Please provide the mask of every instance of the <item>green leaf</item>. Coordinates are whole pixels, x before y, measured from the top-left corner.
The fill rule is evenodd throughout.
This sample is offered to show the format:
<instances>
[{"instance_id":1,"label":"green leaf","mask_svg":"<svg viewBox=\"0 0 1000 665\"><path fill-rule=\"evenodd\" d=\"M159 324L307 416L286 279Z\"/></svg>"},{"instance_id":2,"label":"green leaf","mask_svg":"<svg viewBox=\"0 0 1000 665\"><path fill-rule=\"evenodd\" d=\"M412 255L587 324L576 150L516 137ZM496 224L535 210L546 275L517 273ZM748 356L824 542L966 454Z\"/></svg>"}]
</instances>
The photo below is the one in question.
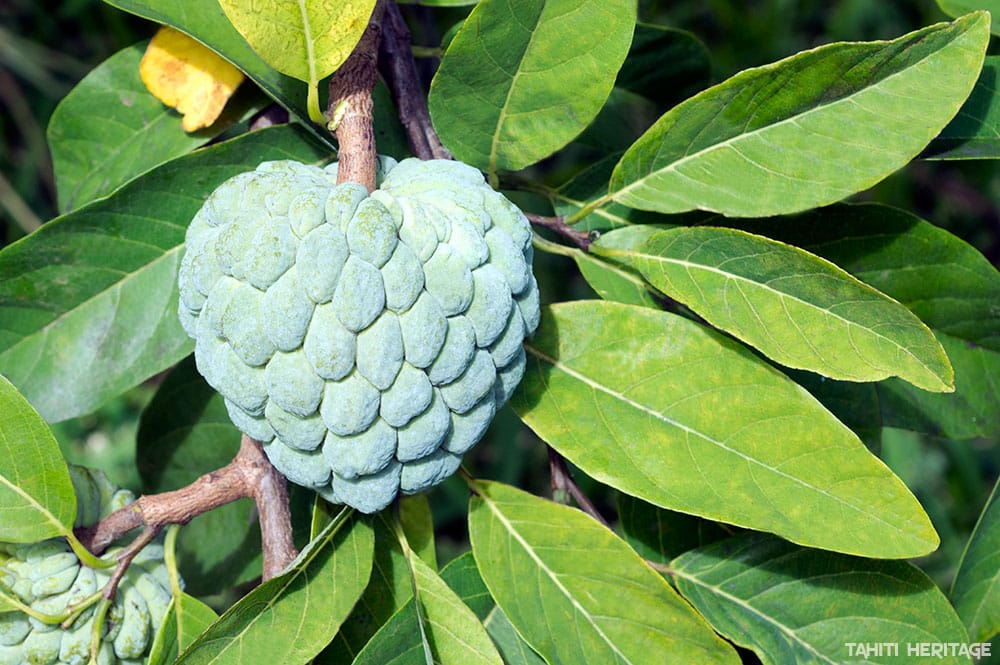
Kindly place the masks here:
<instances>
[{"instance_id":1,"label":"green leaf","mask_svg":"<svg viewBox=\"0 0 1000 665\"><path fill-rule=\"evenodd\" d=\"M410 546L419 557L433 569L437 570L437 561L434 538L434 529L433 518L427 497L422 494L403 497L399 505L399 519Z\"/></svg>"},{"instance_id":2,"label":"green leaf","mask_svg":"<svg viewBox=\"0 0 1000 665\"><path fill-rule=\"evenodd\" d=\"M484 620L484 625L488 633L501 654L506 665L545 665L546 661L532 649L518 633L508 617L499 606L495 606Z\"/></svg>"},{"instance_id":3,"label":"green leaf","mask_svg":"<svg viewBox=\"0 0 1000 665\"><path fill-rule=\"evenodd\" d=\"M420 603L420 612L411 597L385 624L364 648L354 661L354 665L407 665L464 665L468 663L503 663L478 617L456 590L471 591L480 606L486 601L492 607L492 600L480 594L481 580L470 575L466 567L453 561L439 577L420 557L412 556L410 560L413 574L412 583Z\"/></svg>"},{"instance_id":4,"label":"green leaf","mask_svg":"<svg viewBox=\"0 0 1000 665\"><path fill-rule=\"evenodd\" d=\"M661 507L777 534L801 544L872 557L898 558L917 556L934 550L939 540L922 508L902 482L847 429L800 387L739 344L714 331L676 315L602 301L581 301L544 308L541 326L527 346L528 360L524 379L511 400L516 411L538 435L593 478Z\"/></svg>"},{"instance_id":5,"label":"green leaf","mask_svg":"<svg viewBox=\"0 0 1000 665\"><path fill-rule=\"evenodd\" d=\"M946 395L925 393L897 380L882 381L878 386L884 425L915 430L954 439L965 439L979 436L1000 437L1000 385L996 382L1000 372L1000 352L938 332L937 337L948 354L955 369L955 393Z\"/></svg>"},{"instance_id":6,"label":"green leaf","mask_svg":"<svg viewBox=\"0 0 1000 665\"><path fill-rule=\"evenodd\" d=\"M148 42L143 41L120 51L96 67L61 101L51 116L47 132L57 186L59 210L66 213L108 194L138 175L158 165L189 152L217 135L247 111L251 97L247 95L238 96L229 104L223 116L207 129L191 134L182 129L179 115L150 94L140 79L138 66ZM109 117L109 109L114 109L113 118Z\"/></svg>"},{"instance_id":7,"label":"green leaf","mask_svg":"<svg viewBox=\"0 0 1000 665\"><path fill-rule=\"evenodd\" d=\"M503 665L503 661L476 615L458 597L451 589L421 558L414 556L411 560L419 601L427 621L428 636L435 663L443 665L471 665L477 663Z\"/></svg>"},{"instance_id":8,"label":"green leaf","mask_svg":"<svg viewBox=\"0 0 1000 665\"><path fill-rule=\"evenodd\" d=\"M784 373L806 390L839 420L856 434L872 452L879 456L881 447L883 422L879 403L878 384L836 381L811 372L785 369ZM921 394L938 396L943 394L913 389Z\"/></svg>"},{"instance_id":9,"label":"green leaf","mask_svg":"<svg viewBox=\"0 0 1000 665\"><path fill-rule=\"evenodd\" d=\"M288 571L262 584L224 613L220 619L196 639L177 661L178 665L215 664L249 665L272 663L278 653L283 664L294 665L307 663L329 643L367 585L371 570L374 542L372 528L366 520L349 518L352 511L345 509L303 551Z\"/></svg>"},{"instance_id":10,"label":"green leaf","mask_svg":"<svg viewBox=\"0 0 1000 665\"><path fill-rule=\"evenodd\" d=\"M616 498L620 525L625 540L643 559L665 564L686 551L711 543L731 535L718 524L694 516L663 509L629 495L619 493Z\"/></svg>"},{"instance_id":11,"label":"green leaf","mask_svg":"<svg viewBox=\"0 0 1000 665\"><path fill-rule=\"evenodd\" d=\"M194 597L182 592L180 597L173 598L159 630L152 645L147 665L169 665L190 645L197 636L217 620L218 616L212 608Z\"/></svg>"},{"instance_id":12,"label":"green leaf","mask_svg":"<svg viewBox=\"0 0 1000 665\"><path fill-rule=\"evenodd\" d=\"M457 595L473 612L481 620L486 619L495 606L495 602L489 593L480 575L472 551L467 551L449 562L440 572L440 576Z\"/></svg>"},{"instance_id":13,"label":"green leaf","mask_svg":"<svg viewBox=\"0 0 1000 665\"><path fill-rule=\"evenodd\" d=\"M412 595L410 600L387 621L364 647L353 661L353 665L436 665L427 659L424 644L421 638L421 629L419 616ZM345 661L326 661L339 664Z\"/></svg>"},{"instance_id":14,"label":"green leaf","mask_svg":"<svg viewBox=\"0 0 1000 665\"><path fill-rule=\"evenodd\" d=\"M256 167L262 160L287 159L317 163L326 153L299 128L283 126L258 131L165 163L125 186L112 195L52 221L0 252L0 370L14 382L46 420L55 421L88 413L110 398L170 366L191 351L193 345L178 322L176 278L187 225L212 190L225 179Z\"/></svg>"},{"instance_id":15,"label":"green leaf","mask_svg":"<svg viewBox=\"0 0 1000 665\"><path fill-rule=\"evenodd\" d=\"M50 429L28 402L4 376L0 374L0 519L0 541L12 543L31 543L70 532L76 518L76 498L66 462Z\"/></svg>"},{"instance_id":16,"label":"green leaf","mask_svg":"<svg viewBox=\"0 0 1000 665\"><path fill-rule=\"evenodd\" d=\"M663 662L696 663L739 663L736 653L716 636L663 579L617 536L582 512L534 496L504 484L476 480L470 484L475 494L470 504L469 529L473 552L480 572L494 599L527 642L549 663L647 663L651 653Z\"/></svg>"},{"instance_id":17,"label":"green leaf","mask_svg":"<svg viewBox=\"0 0 1000 665\"><path fill-rule=\"evenodd\" d=\"M227 18L217 0L200 0L196 2L164 2L160 0L103 0L108 4L135 15L178 29L211 49L240 69L268 95L301 119L308 119L307 102L307 85L293 78L282 74L267 64L255 52ZM329 133L324 129L307 122L304 128L321 141L329 143Z\"/></svg>"},{"instance_id":18,"label":"green leaf","mask_svg":"<svg viewBox=\"0 0 1000 665\"><path fill-rule=\"evenodd\" d=\"M593 120L610 94L617 73L628 52L636 17L635 0L483 0L474 8L450 44L431 85L429 103L432 120L443 141L456 158L494 174L499 169L517 170L535 163L567 144Z\"/></svg>"},{"instance_id":19,"label":"green leaf","mask_svg":"<svg viewBox=\"0 0 1000 665\"><path fill-rule=\"evenodd\" d=\"M686 305L711 324L752 345L772 359L788 367L811 370L837 380L874 381L896 375L924 389L939 392L952 390L953 372L946 356L929 329L908 309L834 265L803 250L742 231L712 227L670 229L654 235L636 252L610 254L636 267L655 288Z\"/></svg>"},{"instance_id":20,"label":"green leaf","mask_svg":"<svg viewBox=\"0 0 1000 665\"><path fill-rule=\"evenodd\" d=\"M931 26L889 42L834 44L797 54L774 64L745 71L673 108L627 151L614 171L607 199L640 209L671 213L699 209L750 217L784 214L832 203L869 187L905 165L950 121L971 91L980 70L988 38L989 16L981 11L951 23Z\"/></svg>"},{"instance_id":21,"label":"green leaf","mask_svg":"<svg viewBox=\"0 0 1000 665\"><path fill-rule=\"evenodd\" d=\"M568 217L575 214L587 205L595 201L606 192L611 173L621 154L610 154L579 172L570 180L549 194L556 214ZM662 215L633 209L619 204L612 203L594 209L580 219L574 221L574 229L588 231L605 231L635 224L653 224L666 222L668 218Z\"/></svg>"},{"instance_id":22,"label":"green leaf","mask_svg":"<svg viewBox=\"0 0 1000 665\"><path fill-rule=\"evenodd\" d=\"M1000 159L1000 107L997 103L998 74L1000 74L1000 56L986 56L982 71L974 89L955 117L928 146L922 157L932 159Z\"/></svg>"},{"instance_id":23,"label":"green leaf","mask_svg":"<svg viewBox=\"0 0 1000 665\"><path fill-rule=\"evenodd\" d=\"M319 107L317 86L320 80L338 69L351 53L364 32L375 5L375 0L347 0L320 2L301 0L293 3L274 0L219 0L221 7L234 26L261 58L275 70L307 83L309 87L309 111L313 122L323 122Z\"/></svg>"},{"instance_id":24,"label":"green leaf","mask_svg":"<svg viewBox=\"0 0 1000 665\"><path fill-rule=\"evenodd\" d=\"M972 641L983 642L1000 632L1000 481L998 481L990 497L968 542L952 586L950 595L957 611L968 631Z\"/></svg>"},{"instance_id":25,"label":"green leaf","mask_svg":"<svg viewBox=\"0 0 1000 665\"><path fill-rule=\"evenodd\" d=\"M1000 351L1000 322L995 307L1000 298L1000 272L975 248L948 232L908 212L877 204L840 205L808 213L795 218L740 225L748 230L800 246L829 260L906 306L934 330Z\"/></svg>"},{"instance_id":26,"label":"green leaf","mask_svg":"<svg viewBox=\"0 0 1000 665\"><path fill-rule=\"evenodd\" d=\"M172 369L140 416L137 438L137 466L143 482L143 493L150 494L175 490L187 485L203 474L219 469L234 458L240 448L241 432L231 423L222 397L207 384L196 369L193 356L189 356ZM197 516L181 529L177 544L180 571L188 592L201 596L216 594L259 576L261 572L260 532L254 502L249 499L242 499Z\"/></svg>"},{"instance_id":27,"label":"green leaf","mask_svg":"<svg viewBox=\"0 0 1000 665\"><path fill-rule=\"evenodd\" d=\"M1000 35L1000 3L996 0L937 0L938 5L944 13L956 18L964 15L970 12L983 9L989 10L994 20L991 27L991 32L996 35Z\"/></svg>"},{"instance_id":28,"label":"green leaf","mask_svg":"<svg viewBox=\"0 0 1000 665\"><path fill-rule=\"evenodd\" d=\"M908 656L908 645L928 642L968 644L967 635L944 595L925 574L909 563L857 558L805 549L763 534L746 534L681 555L671 566L671 576L678 589L719 632L737 644L754 650L766 664L789 665L883 662L923 663L928 659ZM942 663L969 663L968 658L948 657L933 659ZM896 652L878 652L878 644L895 644Z\"/></svg>"},{"instance_id":29,"label":"green leaf","mask_svg":"<svg viewBox=\"0 0 1000 665\"><path fill-rule=\"evenodd\" d=\"M441 577L456 593L459 597L476 615L482 622L506 665L543 665L545 661L521 638L502 610L496 605L480 575L472 552L466 552L453 560L440 572Z\"/></svg>"},{"instance_id":30,"label":"green leaf","mask_svg":"<svg viewBox=\"0 0 1000 665\"><path fill-rule=\"evenodd\" d=\"M340 665L344 663L354 662L359 653L378 631L402 608L413 598L409 569L393 527L393 513L394 508L390 507L378 514L373 520L375 551L371 578L364 593L332 642L315 660L316 665Z\"/></svg>"},{"instance_id":31,"label":"green leaf","mask_svg":"<svg viewBox=\"0 0 1000 665\"><path fill-rule=\"evenodd\" d=\"M573 257L583 277L591 287L601 298L622 303L659 309L659 305L644 279L633 271L609 261L603 260L590 252L577 251L573 253Z\"/></svg>"},{"instance_id":32,"label":"green leaf","mask_svg":"<svg viewBox=\"0 0 1000 665\"><path fill-rule=\"evenodd\" d=\"M663 107L671 107L706 87L711 77L711 63L708 49L692 33L651 24L640 23L636 25L631 46L626 59L617 77L616 86L632 91L658 103Z\"/></svg>"},{"instance_id":33,"label":"green leaf","mask_svg":"<svg viewBox=\"0 0 1000 665\"><path fill-rule=\"evenodd\" d=\"M1000 299L1000 273L985 257L964 241L910 213L881 205L839 205L787 219L739 223L742 228L803 247L840 265L860 279L905 305L935 331L955 370L955 392L947 395L925 393L893 379L877 385L885 424L961 439L980 436L995 437L1000 435L1000 418L996 406L1000 397L994 378L1000 371L1000 319L996 315L996 304Z\"/></svg>"},{"instance_id":34,"label":"green leaf","mask_svg":"<svg viewBox=\"0 0 1000 665\"><path fill-rule=\"evenodd\" d=\"M454 7L469 6L477 4L478 0L397 0L398 4L407 4L436 7Z\"/></svg>"}]
</instances>

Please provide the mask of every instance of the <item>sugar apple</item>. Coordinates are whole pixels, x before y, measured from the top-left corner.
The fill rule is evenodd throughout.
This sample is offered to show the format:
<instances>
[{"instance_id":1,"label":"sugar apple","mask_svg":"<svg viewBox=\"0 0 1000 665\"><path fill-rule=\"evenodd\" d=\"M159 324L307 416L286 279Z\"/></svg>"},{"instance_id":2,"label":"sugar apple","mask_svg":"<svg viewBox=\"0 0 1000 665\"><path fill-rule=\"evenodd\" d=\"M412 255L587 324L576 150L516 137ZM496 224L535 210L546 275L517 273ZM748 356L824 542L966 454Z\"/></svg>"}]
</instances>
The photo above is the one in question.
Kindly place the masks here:
<instances>
[{"instance_id":1,"label":"sugar apple","mask_svg":"<svg viewBox=\"0 0 1000 665\"><path fill-rule=\"evenodd\" d=\"M437 484L456 471L463 454L477 442L522 377L526 361L522 342L539 323L538 287L532 272L531 229L522 211L487 185L478 170L453 160L381 159L381 186L371 194L359 183L336 184L336 163L324 168L288 161L268 162L224 182L210 195L189 226L179 276L181 322L195 342L196 364L208 383L224 396L231 419L242 432L260 441L273 465L293 482L314 489L326 499L370 514L388 505L399 492L414 493Z\"/></svg>"},{"instance_id":2,"label":"sugar apple","mask_svg":"<svg viewBox=\"0 0 1000 665\"><path fill-rule=\"evenodd\" d=\"M104 587L113 569L92 569L82 564L62 537L31 544L0 543L0 589L44 615L57 616ZM115 600L108 612L97 658L98 665L144 663L171 598L169 579L163 560L162 545L154 543L143 549L136 557L119 585ZM0 612L0 665L68 664L81 665L89 662L95 607L91 605L66 630L57 623L46 623L19 611ZM76 526L87 526L135 499L130 491L116 489L101 472L71 466L71 476L78 501Z\"/></svg>"}]
</instances>

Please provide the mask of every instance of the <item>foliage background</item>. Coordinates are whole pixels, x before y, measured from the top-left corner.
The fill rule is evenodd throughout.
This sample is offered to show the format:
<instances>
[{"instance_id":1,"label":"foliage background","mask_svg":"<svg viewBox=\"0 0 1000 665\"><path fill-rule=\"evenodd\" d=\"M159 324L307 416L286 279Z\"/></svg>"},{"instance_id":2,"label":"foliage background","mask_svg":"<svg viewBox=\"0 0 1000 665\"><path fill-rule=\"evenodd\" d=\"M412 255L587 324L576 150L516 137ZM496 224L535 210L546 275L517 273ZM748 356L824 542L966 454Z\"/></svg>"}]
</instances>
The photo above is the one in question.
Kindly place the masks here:
<instances>
[{"instance_id":1,"label":"foliage background","mask_svg":"<svg viewBox=\"0 0 1000 665\"><path fill-rule=\"evenodd\" d=\"M0 247L14 241L41 221L56 215L55 191L45 136L46 122L58 102L90 69L121 48L152 35L156 26L118 11L97 0L41 3L30 0L0 0ZM640 2L640 19L690 30L708 46L712 57L711 83L719 81L744 68L770 62L813 46L834 41L889 38L946 18L932 0L836 0L651 0ZM965 542L1000 470L1000 448L994 441L955 442L887 428L882 435L882 457L921 500L943 540L935 555L916 561L943 587L949 584ZM968 241L996 265L1000 260L1000 175L993 161L915 162L857 198L897 205L916 213ZM53 426L69 461L105 468L115 482L137 490L140 485L133 458L138 415L153 393L155 379L86 416ZM494 423L489 436L466 461L479 477L500 480L540 493L547 493L548 474L544 448L506 407ZM597 123L589 132L593 153L546 161L534 169L536 177L558 184L575 169L618 145L628 145L665 109L628 99L633 124L626 127ZM468 489L459 479L451 479L431 494L442 564L468 547L464 512ZM570 260L542 254L535 271L552 273L538 279L543 288L561 288L562 293L543 292L543 302L588 297L589 289L580 279L552 279L552 274L577 274ZM464 12L406 6L416 45L435 45ZM581 475L577 476L605 514L614 517L614 494ZM433 60L423 60L425 81L433 74ZM531 201L531 209L541 211L542 202Z\"/></svg>"}]
</instances>

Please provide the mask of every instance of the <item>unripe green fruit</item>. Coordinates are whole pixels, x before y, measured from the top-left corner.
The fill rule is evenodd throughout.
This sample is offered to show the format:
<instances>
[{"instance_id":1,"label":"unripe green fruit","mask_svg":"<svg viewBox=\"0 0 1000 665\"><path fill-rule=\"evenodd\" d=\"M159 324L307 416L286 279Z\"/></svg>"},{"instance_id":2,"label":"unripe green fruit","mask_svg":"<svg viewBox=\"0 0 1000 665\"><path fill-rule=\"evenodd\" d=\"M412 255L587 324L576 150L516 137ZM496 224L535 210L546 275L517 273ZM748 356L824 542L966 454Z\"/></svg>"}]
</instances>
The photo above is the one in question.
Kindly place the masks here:
<instances>
[{"instance_id":1,"label":"unripe green fruit","mask_svg":"<svg viewBox=\"0 0 1000 665\"><path fill-rule=\"evenodd\" d=\"M110 578L113 569L93 569L83 565L61 537L36 543L22 544L0 543L0 588L37 612L57 617L102 589ZM119 584L115 600L107 613L97 660L98 665L109 665L144 662L171 600L169 580L163 561L162 546L154 543L144 548L135 558ZM57 623L46 623L19 611L0 612L0 665L43 664L83 665L89 661L95 606L90 606L65 630ZM117 489L101 472L71 466L70 471L78 506L76 526L90 526L104 516L130 503L135 498L130 491Z\"/></svg>"},{"instance_id":2,"label":"unripe green fruit","mask_svg":"<svg viewBox=\"0 0 1000 665\"><path fill-rule=\"evenodd\" d=\"M264 163L219 185L189 225L179 276L181 322L195 342L196 364L208 383L224 396L232 420L245 434L263 442L272 464L292 481L313 489L332 502L348 504L366 513L382 509L399 493L416 493L452 475L521 379L526 365L522 341L536 329L539 318L538 288L531 271L531 232L527 219L512 203L487 185L478 171L456 161L382 160L383 182L371 195L358 183L336 184L336 164L324 169L288 161Z\"/></svg>"}]
</instances>

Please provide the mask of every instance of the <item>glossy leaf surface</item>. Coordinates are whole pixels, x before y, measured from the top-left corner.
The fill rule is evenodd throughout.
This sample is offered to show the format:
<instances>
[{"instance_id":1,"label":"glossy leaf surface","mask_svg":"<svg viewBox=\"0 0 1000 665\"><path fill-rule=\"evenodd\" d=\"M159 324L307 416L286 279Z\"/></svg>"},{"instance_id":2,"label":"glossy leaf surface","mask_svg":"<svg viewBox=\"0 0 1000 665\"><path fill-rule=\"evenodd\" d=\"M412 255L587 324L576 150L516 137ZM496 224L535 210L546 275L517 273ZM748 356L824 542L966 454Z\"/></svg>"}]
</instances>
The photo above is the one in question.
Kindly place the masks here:
<instances>
[{"instance_id":1,"label":"glossy leaf surface","mask_svg":"<svg viewBox=\"0 0 1000 665\"><path fill-rule=\"evenodd\" d=\"M422 609L427 622L431 650L435 662L444 665L472 665L479 664L502 665L502 661L485 629L474 614L435 572L418 556L411 560L415 577L414 581Z\"/></svg>"},{"instance_id":2,"label":"glossy leaf surface","mask_svg":"<svg viewBox=\"0 0 1000 665\"><path fill-rule=\"evenodd\" d=\"M174 662L178 655L186 649L198 635L219 618L213 609L198 599L183 592L179 598L173 599L151 649L147 665L167 665Z\"/></svg>"},{"instance_id":3,"label":"glossy leaf surface","mask_svg":"<svg viewBox=\"0 0 1000 665\"><path fill-rule=\"evenodd\" d=\"M1000 34L1000 23L996 23L1000 18L1000 3L995 0L937 0L937 4L943 12L951 16L956 18L973 11L985 9L989 11L994 20L991 30L994 34Z\"/></svg>"},{"instance_id":4,"label":"glossy leaf surface","mask_svg":"<svg viewBox=\"0 0 1000 665\"><path fill-rule=\"evenodd\" d=\"M934 159L1000 159L1000 107L997 103L997 92L1000 82L1000 56L987 56L979 78L974 89L955 117L929 145L922 157Z\"/></svg>"},{"instance_id":5,"label":"glossy leaf surface","mask_svg":"<svg viewBox=\"0 0 1000 665\"><path fill-rule=\"evenodd\" d=\"M472 485L475 494L470 504L470 539L478 568L494 599L527 642L550 664L646 663L651 652L666 661L701 663L739 663L736 653L720 640L657 573L613 533L580 511L548 501L501 483L476 481Z\"/></svg>"},{"instance_id":6,"label":"glossy leaf surface","mask_svg":"<svg viewBox=\"0 0 1000 665\"><path fill-rule=\"evenodd\" d=\"M906 308L832 264L798 248L734 229L700 227L671 229L655 235L634 252L609 254L637 268L654 287L689 307L709 323L736 336L785 366L806 369L840 380L873 381L897 375L925 390L950 391L954 374L946 356L928 328Z\"/></svg>"},{"instance_id":7,"label":"glossy leaf surface","mask_svg":"<svg viewBox=\"0 0 1000 665\"><path fill-rule=\"evenodd\" d=\"M164 164L118 190L114 195L49 222L36 232L0 250L0 369L23 393L46 420L59 420L87 413L114 396L166 368L190 352L193 344L178 323L176 278L187 225L211 191L224 180L269 159L291 159L318 163L326 152L300 129L284 126L258 131Z\"/></svg>"},{"instance_id":8,"label":"glossy leaf surface","mask_svg":"<svg viewBox=\"0 0 1000 665\"><path fill-rule=\"evenodd\" d=\"M262 584L228 610L181 655L178 664L252 665L274 663L275 654L280 654L282 662L291 665L306 664L327 645L364 590L370 576L374 540L370 525L364 520L350 519L350 511L345 509L307 547L288 571Z\"/></svg>"},{"instance_id":9,"label":"glossy leaf surface","mask_svg":"<svg viewBox=\"0 0 1000 665\"><path fill-rule=\"evenodd\" d=\"M200 0L196 2L164 2L156 0L104 0L110 5L145 18L180 30L207 46L239 68L267 94L294 114L303 119L309 118L306 106L308 85L281 73L266 63L250 46L225 15L218 0ZM328 140L328 133L306 123L306 128L321 140Z\"/></svg>"},{"instance_id":10,"label":"glossy leaf surface","mask_svg":"<svg viewBox=\"0 0 1000 665\"><path fill-rule=\"evenodd\" d=\"M984 641L1000 632L1000 481L998 481L982 512L964 553L951 590L952 600L973 641Z\"/></svg>"},{"instance_id":11,"label":"glossy leaf surface","mask_svg":"<svg viewBox=\"0 0 1000 665\"><path fill-rule=\"evenodd\" d=\"M296 2L237 0L220 0L220 4L230 21L264 61L280 72L312 85L338 68L348 57L364 31L376 0L300 0Z\"/></svg>"},{"instance_id":12,"label":"glossy leaf surface","mask_svg":"<svg viewBox=\"0 0 1000 665\"><path fill-rule=\"evenodd\" d=\"M659 506L776 534L806 545L874 557L897 558L914 556L934 550L939 540L919 503L896 476L807 392L738 344L687 319L654 310L598 301L582 301L543 308L541 327L526 345L529 358L524 380L511 401L516 411L537 434L593 478Z\"/></svg>"},{"instance_id":13,"label":"glossy leaf surface","mask_svg":"<svg viewBox=\"0 0 1000 665\"><path fill-rule=\"evenodd\" d=\"M0 541L15 543L29 543L64 534L72 529L76 516L76 499L66 463L50 429L28 402L4 376L0 375L0 519Z\"/></svg>"},{"instance_id":14,"label":"glossy leaf surface","mask_svg":"<svg viewBox=\"0 0 1000 665\"><path fill-rule=\"evenodd\" d=\"M393 508L389 507L373 518L374 543L374 556L369 584L350 615L330 644L315 660L316 665L338 665L345 662L353 662L377 632L403 607L412 600L412 588L408 566L393 528Z\"/></svg>"},{"instance_id":15,"label":"glossy leaf surface","mask_svg":"<svg viewBox=\"0 0 1000 665\"><path fill-rule=\"evenodd\" d=\"M933 25L888 42L834 44L801 53L771 65L747 70L671 109L625 153L615 170L610 187L609 199L639 209L673 213L697 209L721 212L729 216L755 217L788 213L832 203L871 186L907 163L952 119L972 89L980 71L989 34L989 16L980 11L948 24Z\"/></svg>"},{"instance_id":16,"label":"glossy leaf surface","mask_svg":"<svg viewBox=\"0 0 1000 665\"><path fill-rule=\"evenodd\" d=\"M636 12L635 0L484 0L477 4L452 40L431 85L429 104L432 119L443 141L456 158L492 173L499 169L518 170L536 162L567 144L591 122L606 101L631 42Z\"/></svg>"},{"instance_id":17,"label":"glossy leaf surface","mask_svg":"<svg viewBox=\"0 0 1000 665\"><path fill-rule=\"evenodd\" d=\"M881 205L869 204L831 207L787 220L772 220L749 223L742 219L739 224L748 230L800 246L828 259L906 306L932 328L949 357L955 371L955 393L931 394L894 379L877 386L885 424L959 439L1000 435L1000 414L997 409L998 390L994 378L1000 370L1000 319L994 314L995 303L1000 301L1000 272L975 248L944 230L908 212Z\"/></svg>"},{"instance_id":18,"label":"glossy leaf surface","mask_svg":"<svg viewBox=\"0 0 1000 665\"><path fill-rule=\"evenodd\" d=\"M720 633L742 646L755 650L764 662L776 665L791 665L869 662L902 662L917 663L924 659L908 655L908 645L922 643L966 643L965 631L944 595L924 573L910 563L856 558L801 548L773 537L757 534L746 534L684 554L672 563L671 571L680 591ZM867 652L868 645L895 644L897 653ZM935 658L935 662L959 664L970 662L965 657ZM865 649L859 657L858 644Z\"/></svg>"},{"instance_id":19,"label":"glossy leaf surface","mask_svg":"<svg viewBox=\"0 0 1000 665\"><path fill-rule=\"evenodd\" d=\"M139 78L138 71L146 42L141 42L120 51L92 70L60 103L51 116L47 131L57 188L59 211L67 212L108 194L121 185L147 170L190 151L208 140L233 120L228 114L216 126L192 135L183 130L178 116L149 93ZM110 108L114 110L113 120L108 117Z\"/></svg>"}]
</instances>

